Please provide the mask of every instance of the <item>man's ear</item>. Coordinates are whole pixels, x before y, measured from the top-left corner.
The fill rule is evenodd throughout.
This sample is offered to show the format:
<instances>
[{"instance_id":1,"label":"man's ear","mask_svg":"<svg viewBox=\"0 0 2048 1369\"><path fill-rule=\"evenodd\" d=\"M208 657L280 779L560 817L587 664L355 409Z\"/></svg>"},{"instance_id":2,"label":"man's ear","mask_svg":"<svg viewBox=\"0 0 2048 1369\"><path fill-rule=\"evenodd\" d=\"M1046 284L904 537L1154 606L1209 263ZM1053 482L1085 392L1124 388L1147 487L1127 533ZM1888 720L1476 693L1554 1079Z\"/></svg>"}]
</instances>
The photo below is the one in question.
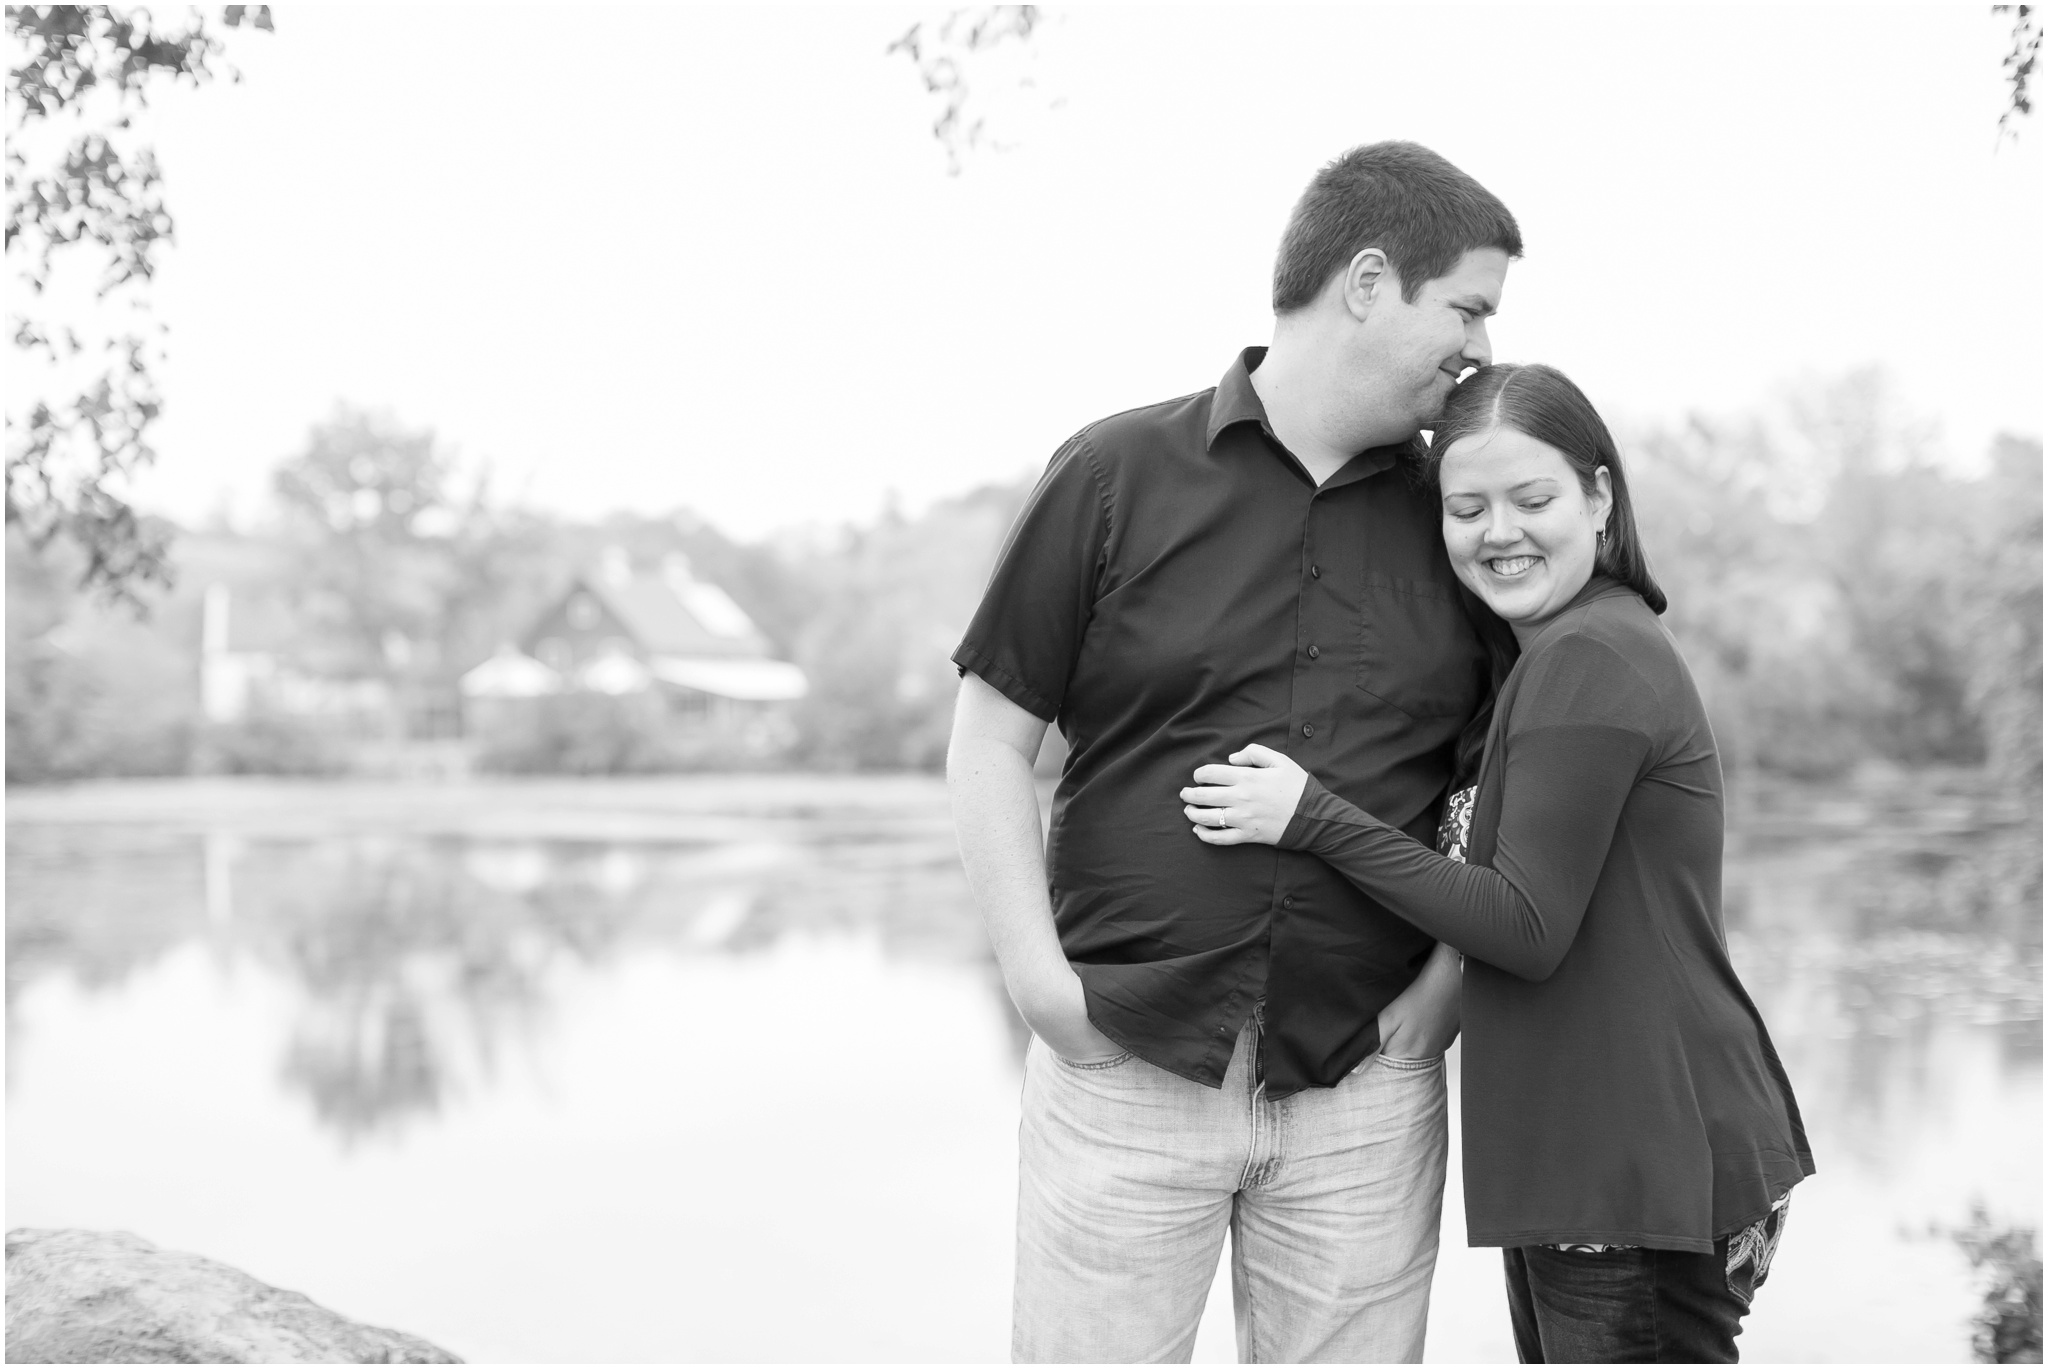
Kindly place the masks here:
<instances>
[{"instance_id":1,"label":"man's ear","mask_svg":"<svg viewBox=\"0 0 2048 1369\"><path fill-rule=\"evenodd\" d=\"M1398 286L1393 281L1393 275L1385 251L1376 247L1368 247L1355 254L1342 274L1340 294L1347 310L1355 319L1362 321L1367 318L1380 292Z\"/></svg>"}]
</instances>

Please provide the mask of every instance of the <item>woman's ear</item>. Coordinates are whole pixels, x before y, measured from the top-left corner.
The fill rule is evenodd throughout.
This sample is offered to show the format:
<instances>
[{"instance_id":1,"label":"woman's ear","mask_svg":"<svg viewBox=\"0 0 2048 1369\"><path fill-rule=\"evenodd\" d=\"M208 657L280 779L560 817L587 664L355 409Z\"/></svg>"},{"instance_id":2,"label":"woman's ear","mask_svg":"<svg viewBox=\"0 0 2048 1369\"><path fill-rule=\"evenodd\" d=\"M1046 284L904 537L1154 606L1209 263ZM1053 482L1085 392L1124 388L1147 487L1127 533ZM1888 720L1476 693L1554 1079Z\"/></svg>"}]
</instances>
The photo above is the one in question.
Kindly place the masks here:
<instances>
[{"instance_id":1,"label":"woman's ear","mask_svg":"<svg viewBox=\"0 0 2048 1369\"><path fill-rule=\"evenodd\" d=\"M1609 523L1614 503L1609 468L1603 465L1596 469L1594 480L1594 490L1588 499L1597 533L1612 533Z\"/></svg>"}]
</instances>

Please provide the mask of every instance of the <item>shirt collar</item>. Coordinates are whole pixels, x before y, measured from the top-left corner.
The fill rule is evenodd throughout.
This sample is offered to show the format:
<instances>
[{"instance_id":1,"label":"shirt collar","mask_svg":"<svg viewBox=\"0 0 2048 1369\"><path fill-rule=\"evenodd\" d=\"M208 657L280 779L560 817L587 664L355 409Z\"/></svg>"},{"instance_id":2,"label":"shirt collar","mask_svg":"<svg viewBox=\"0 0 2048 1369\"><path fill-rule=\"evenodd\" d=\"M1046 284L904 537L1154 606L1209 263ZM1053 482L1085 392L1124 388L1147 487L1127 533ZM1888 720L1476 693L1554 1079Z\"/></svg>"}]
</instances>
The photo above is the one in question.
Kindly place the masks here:
<instances>
[{"instance_id":1,"label":"shirt collar","mask_svg":"<svg viewBox=\"0 0 2048 1369\"><path fill-rule=\"evenodd\" d=\"M1220 435L1227 429L1244 422L1255 422L1278 452L1288 451L1274 433L1262 401L1252 383L1251 374L1264 359L1268 349L1262 346L1246 347L1227 370L1215 390L1207 433L1207 447L1213 451ZM1325 488L1351 483L1388 469L1405 455L1419 462L1425 449L1419 434L1401 443L1369 449L1355 456L1328 481Z\"/></svg>"},{"instance_id":2,"label":"shirt collar","mask_svg":"<svg viewBox=\"0 0 2048 1369\"><path fill-rule=\"evenodd\" d=\"M1207 434L1207 445L1212 451L1219 436L1224 430L1241 422L1256 422L1269 438L1273 436L1263 404L1251 382L1250 375L1264 359L1268 348L1256 346L1244 349L1232 363L1216 387Z\"/></svg>"}]
</instances>

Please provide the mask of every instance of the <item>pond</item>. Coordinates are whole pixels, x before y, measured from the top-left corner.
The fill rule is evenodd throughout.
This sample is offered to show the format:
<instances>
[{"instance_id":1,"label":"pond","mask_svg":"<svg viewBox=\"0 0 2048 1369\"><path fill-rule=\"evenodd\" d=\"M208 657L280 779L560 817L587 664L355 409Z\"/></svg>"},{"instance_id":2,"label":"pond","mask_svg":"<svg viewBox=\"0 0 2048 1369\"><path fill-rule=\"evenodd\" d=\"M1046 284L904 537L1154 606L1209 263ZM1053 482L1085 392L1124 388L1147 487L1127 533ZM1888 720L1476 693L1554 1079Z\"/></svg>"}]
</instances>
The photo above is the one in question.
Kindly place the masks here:
<instances>
[{"instance_id":1,"label":"pond","mask_svg":"<svg viewBox=\"0 0 2048 1369\"><path fill-rule=\"evenodd\" d=\"M1023 1041L966 896L940 782L924 776L756 776L418 786L211 781L116 783L10 794L8 822L8 1225L118 1229L225 1261L359 1319L423 1335L472 1360L1006 1360L1017 1094ZM1730 848L1730 945L1798 1087L1821 1172L1799 1190L1783 1252L1741 1343L1748 1359L1966 1361L1976 1294L1969 1266L1947 1236L1980 1203L1997 1225L2040 1225L2040 923L1996 898L2003 867L2039 835L1961 775L1766 792L1746 799ZM1454 1161L1428 1347L1433 1360L1512 1360L1496 1252L1464 1250ZM1232 1359L1226 1273L1206 1317L1197 1358Z\"/></svg>"}]
</instances>

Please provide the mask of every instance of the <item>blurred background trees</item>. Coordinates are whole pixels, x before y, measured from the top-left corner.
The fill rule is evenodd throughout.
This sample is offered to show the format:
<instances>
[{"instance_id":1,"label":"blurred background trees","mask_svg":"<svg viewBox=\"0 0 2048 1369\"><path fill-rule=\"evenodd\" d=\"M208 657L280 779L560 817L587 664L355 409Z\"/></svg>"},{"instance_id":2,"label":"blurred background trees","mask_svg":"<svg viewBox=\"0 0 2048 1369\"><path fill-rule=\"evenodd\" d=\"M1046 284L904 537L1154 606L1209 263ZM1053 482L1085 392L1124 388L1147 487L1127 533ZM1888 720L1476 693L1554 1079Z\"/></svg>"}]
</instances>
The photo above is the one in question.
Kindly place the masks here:
<instances>
[{"instance_id":1,"label":"blurred background trees","mask_svg":"<svg viewBox=\"0 0 2048 1369\"><path fill-rule=\"evenodd\" d=\"M228 29L272 27L266 7L235 6L166 27L139 9L11 7L8 258L20 284L13 341L62 381L9 424L8 774L12 781L221 769L312 771L348 764L275 716L228 731L208 725L196 700L205 588L235 583L242 616L273 612L315 674L378 684L397 700L392 740L451 738L463 730L457 680L518 632L574 575L614 548L643 566L677 554L751 616L776 654L803 667L812 682L781 763L826 768L932 768L941 761L955 680L947 658L1029 479L820 534L738 543L684 509L576 523L518 508L435 439L382 413L339 406L274 470L275 521L255 533L193 526L173 553L169 525L140 517L121 497L124 476L149 458L148 431L161 404L150 378L162 331L146 317L148 284L172 227L155 158L129 126L154 87L213 80ZM1646 539L1673 601L1668 621L1702 682L1731 773L1835 777L1864 764L1986 766L2014 793L2040 792L2040 442L2002 438L1974 476L1957 476L1876 375L1864 372L1757 411L1644 429L1629 439ZM989 100L1024 87L1049 12L1029 5L971 7L910 26L885 52L910 61L934 106L932 133L957 173L966 154L1002 144ZM615 771L717 763L657 745L630 706L577 704L513 768ZM2028 114L2039 12L2008 5L2007 127ZM121 625L80 593L154 605L159 622ZM78 336L86 316L106 324L103 338ZM95 308L79 311L61 266Z\"/></svg>"},{"instance_id":2,"label":"blurred background trees","mask_svg":"<svg viewBox=\"0 0 2048 1369\"><path fill-rule=\"evenodd\" d=\"M185 578L150 625L130 624L81 597L71 565L14 552L9 581L10 780L205 768L195 697L201 597L215 580L270 587L309 653L337 678L377 677L407 701L407 736L456 733L454 681L520 632L571 577L613 551L645 567L677 554L754 618L775 652L806 670L812 691L795 709L795 738L774 763L825 769L939 767L956 683L949 659L1029 479L944 500L912 518L893 511L868 524L740 544L684 510L577 524L515 509L422 430L342 407L276 468L277 522L265 532L186 529L177 556ZM1881 376L1864 371L1805 389L1764 413L1690 421L1624 436L1646 542L1672 602L1667 620L1701 682L1731 775L1832 778L1864 765L1987 767L2012 794L2040 793L2041 443L2008 436L1968 475L1938 463L1931 435L1898 408ZM567 769L642 770L720 763L636 742L633 718L618 707L563 731ZM265 768L259 749L232 768ZM516 768L556 768L540 756Z\"/></svg>"},{"instance_id":3,"label":"blurred background trees","mask_svg":"<svg viewBox=\"0 0 2048 1369\"><path fill-rule=\"evenodd\" d=\"M490 504L487 469L458 494L455 461L430 430L406 430L389 415L343 406L310 431L304 449L278 466L273 480L288 559L289 610L299 630L326 648L334 675L381 678L401 700L415 735L453 735L458 729L456 683L460 670L481 660L496 644L506 612L541 590L538 530L530 520Z\"/></svg>"},{"instance_id":4,"label":"blurred background trees","mask_svg":"<svg viewBox=\"0 0 2048 1369\"><path fill-rule=\"evenodd\" d=\"M2038 597L2040 581L2040 450L2038 442L2001 438L1983 476L1961 479L1937 465L1927 435L1893 409L1881 376L1863 371L1803 397L1774 416L1648 432L1634 443L1641 515L1655 566L1672 594L1671 625L1702 682L1729 765L1817 776L1840 773L1861 760L1972 765L2025 744L2022 697L2039 693Z\"/></svg>"},{"instance_id":5,"label":"blurred background trees","mask_svg":"<svg viewBox=\"0 0 2048 1369\"><path fill-rule=\"evenodd\" d=\"M979 599L996 551L1028 492L1028 483L988 487L937 504L920 518L906 519L892 511L830 552L811 559L808 574L824 596L800 640L797 660L809 671L814 687L799 712L799 759L820 768L943 768L957 678L949 658Z\"/></svg>"}]
</instances>

